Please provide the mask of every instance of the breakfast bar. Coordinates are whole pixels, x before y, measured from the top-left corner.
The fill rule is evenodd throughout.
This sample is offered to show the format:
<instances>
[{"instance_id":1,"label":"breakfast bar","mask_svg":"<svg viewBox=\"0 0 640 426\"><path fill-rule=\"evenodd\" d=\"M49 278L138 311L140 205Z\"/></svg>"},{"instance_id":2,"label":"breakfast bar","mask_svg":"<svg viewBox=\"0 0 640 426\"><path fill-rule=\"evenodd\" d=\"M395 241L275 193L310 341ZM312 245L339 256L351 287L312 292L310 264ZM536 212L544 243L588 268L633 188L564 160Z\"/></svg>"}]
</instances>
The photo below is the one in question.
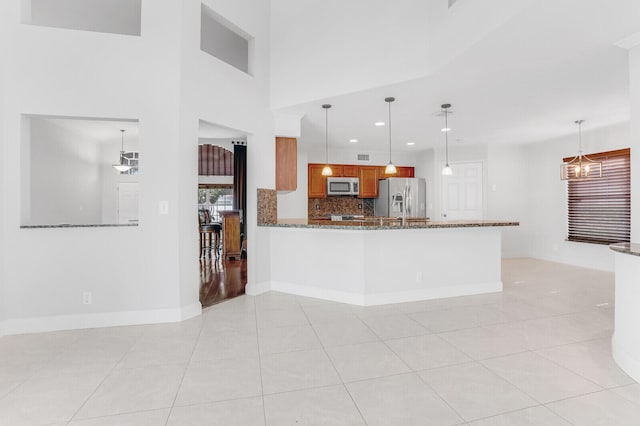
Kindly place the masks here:
<instances>
[{"instance_id":1,"label":"breakfast bar","mask_svg":"<svg viewBox=\"0 0 640 426\"><path fill-rule=\"evenodd\" d=\"M272 224L259 226L269 228L271 253L278 253L271 257L271 282L246 286L246 294L259 294L270 290L364 306L386 304L502 291L501 270L501 228L520 225L513 221L432 221L425 219L403 221L396 218L366 218L359 220L336 221L322 220L282 220Z\"/></svg>"}]
</instances>

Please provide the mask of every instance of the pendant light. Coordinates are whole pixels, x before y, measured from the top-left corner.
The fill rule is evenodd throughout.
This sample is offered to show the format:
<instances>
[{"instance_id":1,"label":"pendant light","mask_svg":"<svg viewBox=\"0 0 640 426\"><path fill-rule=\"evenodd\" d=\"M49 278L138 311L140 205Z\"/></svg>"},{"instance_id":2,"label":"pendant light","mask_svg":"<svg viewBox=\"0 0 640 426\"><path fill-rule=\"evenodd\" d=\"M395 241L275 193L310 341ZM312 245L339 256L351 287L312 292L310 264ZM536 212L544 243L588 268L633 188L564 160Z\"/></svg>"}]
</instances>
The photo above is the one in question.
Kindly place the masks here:
<instances>
[{"instance_id":1,"label":"pendant light","mask_svg":"<svg viewBox=\"0 0 640 426\"><path fill-rule=\"evenodd\" d=\"M395 97L387 97L384 101L388 103L389 115L388 123L389 133L389 162L385 169L385 175L393 175L397 173L397 167L392 163L391 156L392 149L391 142L392 142L391 135L391 103L395 101Z\"/></svg>"},{"instance_id":2,"label":"pendant light","mask_svg":"<svg viewBox=\"0 0 640 426\"><path fill-rule=\"evenodd\" d=\"M125 162L126 160L124 156L124 150L123 146L124 142L124 136L125 130L121 129L121 144L120 159L119 163L115 164L111 166L119 172L124 172L128 171L133 167L126 163Z\"/></svg>"},{"instance_id":3,"label":"pendant light","mask_svg":"<svg viewBox=\"0 0 640 426\"><path fill-rule=\"evenodd\" d=\"M326 155L325 159L326 159L325 165L321 172L322 176L332 176L333 173L328 161L328 110L332 106L329 104L323 104L322 107L325 111L325 145Z\"/></svg>"},{"instance_id":4,"label":"pendant light","mask_svg":"<svg viewBox=\"0 0 640 426\"><path fill-rule=\"evenodd\" d=\"M449 128L448 123L448 115L449 111L448 110L451 106L451 104L442 104L441 107L444 111L445 123L445 127L441 131L445 133L445 152L446 160L444 168L442 170L442 175L449 176L453 174L453 169L449 166L448 155L448 134L451 129Z\"/></svg>"},{"instance_id":5,"label":"pendant light","mask_svg":"<svg viewBox=\"0 0 640 426\"><path fill-rule=\"evenodd\" d=\"M579 138L578 155L569 161L562 164L561 167L561 180L567 180L571 181L576 180L582 180L602 178L602 163L592 160L582 153L581 130L582 124L585 120L578 120L574 123L578 125Z\"/></svg>"}]
</instances>

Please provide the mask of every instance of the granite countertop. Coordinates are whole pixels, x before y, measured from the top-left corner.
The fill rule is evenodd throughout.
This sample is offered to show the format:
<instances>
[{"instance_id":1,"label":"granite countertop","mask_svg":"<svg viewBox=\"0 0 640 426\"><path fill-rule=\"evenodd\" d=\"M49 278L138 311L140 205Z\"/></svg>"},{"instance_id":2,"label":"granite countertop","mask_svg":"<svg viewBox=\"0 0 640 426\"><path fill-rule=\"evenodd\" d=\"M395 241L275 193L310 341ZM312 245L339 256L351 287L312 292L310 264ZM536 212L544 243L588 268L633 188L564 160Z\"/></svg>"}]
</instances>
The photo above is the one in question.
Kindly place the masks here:
<instances>
[{"instance_id":1,"label":"granite countertop","mask_svg":"<svg viewBox=\"0 0 640 426\"><path fill-rule=\"evenodd\" d=\"M632 243L628 243L617 243L609 245L609 248L614 251L625 254L635 255L636 256L640 256L640 244Z\"/></svg>"},{"instance_id":2,"label":"granite countertop","mask_svg":"<svg viewBox=\"0 0 640 426\"><path fill-rule=\"evenodd\" d=\"M284 219L280 220L275 224L266 224L258 226L289 228L332 229L363 230L409 229L444 228L487 227L519 226L519 222L515 221L483 220L447 221L433 221L429 219L419 218L408 218L405 225L403 227L401 219L393 218L367 218L359 220L353 220L333 221L326 219Z\"/></svg>"},{"instance_id":3,"label":"granite countertop","mask_svg":"<svg viewBox=\"0 0 640 426\"><path fill-rule=\"evenodd\" d=\"M131 223L127 224L66 224L44 225L28 225L20 226L21 229L29 229L52 228L86 228L109 227L137 227L139 223Z\"/></svg>"}]
</instances>

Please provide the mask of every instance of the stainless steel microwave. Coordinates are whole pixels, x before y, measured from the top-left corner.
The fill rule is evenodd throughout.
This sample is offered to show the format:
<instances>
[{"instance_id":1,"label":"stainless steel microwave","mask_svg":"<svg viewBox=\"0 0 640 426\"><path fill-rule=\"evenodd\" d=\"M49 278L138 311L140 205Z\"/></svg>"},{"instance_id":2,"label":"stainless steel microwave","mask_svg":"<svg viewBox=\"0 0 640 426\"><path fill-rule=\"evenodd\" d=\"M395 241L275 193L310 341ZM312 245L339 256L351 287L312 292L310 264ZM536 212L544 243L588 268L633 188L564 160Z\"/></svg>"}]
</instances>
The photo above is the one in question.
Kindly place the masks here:
<instances>
[{"instance_id":1,"label":"stainless steel microwave","mask_svg":"<svg viewBox=\"0 0 640 426\"><path fill-rule=\"evenodd\" d=\"M359 178L335 177L327 177L327 196L352 195L359 195Z\"/></svg>"}]
</instances>

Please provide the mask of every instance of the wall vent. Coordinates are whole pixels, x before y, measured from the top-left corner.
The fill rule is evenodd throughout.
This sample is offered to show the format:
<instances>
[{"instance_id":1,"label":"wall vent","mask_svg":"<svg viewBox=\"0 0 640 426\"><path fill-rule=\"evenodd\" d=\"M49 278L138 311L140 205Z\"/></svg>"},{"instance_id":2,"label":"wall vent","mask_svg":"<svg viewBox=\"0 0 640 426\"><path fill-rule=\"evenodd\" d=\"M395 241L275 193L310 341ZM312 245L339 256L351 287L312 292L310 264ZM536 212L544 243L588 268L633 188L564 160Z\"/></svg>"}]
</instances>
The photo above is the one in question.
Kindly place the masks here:
<instances>
[{"instance_id":1,"label":"wall vent","mask_svg":"<svg viewBox=\"0 0 640 426\"><path fill-rule=\"evenodd\" d=\"M370 161L370 157L369 154L357 154L357 160L360 161Z\"/></svg>"},{"instance_id":2,"label":"wall vent","mask_svg":"<svg viewBox=\"0 0 640 426\"><path fill-rule=\"evenodd\" d=\"M458 1L456 0L448 0L448 8L450 8L455 5L455 3Z\"/></svg>"}]
</instances>

